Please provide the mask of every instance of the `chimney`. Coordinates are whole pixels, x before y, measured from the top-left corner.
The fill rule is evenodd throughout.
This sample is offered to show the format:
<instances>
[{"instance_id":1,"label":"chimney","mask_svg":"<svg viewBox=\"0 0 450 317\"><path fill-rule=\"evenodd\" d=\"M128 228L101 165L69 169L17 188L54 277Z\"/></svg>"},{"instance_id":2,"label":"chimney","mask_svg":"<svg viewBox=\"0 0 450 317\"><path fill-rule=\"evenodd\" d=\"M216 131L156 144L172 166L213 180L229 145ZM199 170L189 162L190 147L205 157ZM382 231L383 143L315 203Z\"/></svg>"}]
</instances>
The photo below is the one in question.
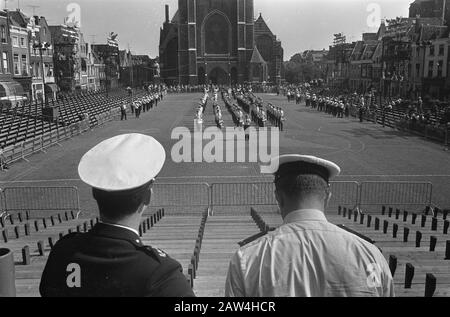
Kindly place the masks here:
<instances>
[{"instance_id":1,"label":"chimney","mask_svg":"<svg viewBox=\"0 0 450 317\"><path fill-rule=\"evenodd\" d=\"M167 23L171 22L169 20L169 5L165 5L165 9L166 23Z\"/></svg>"}]
</instances>

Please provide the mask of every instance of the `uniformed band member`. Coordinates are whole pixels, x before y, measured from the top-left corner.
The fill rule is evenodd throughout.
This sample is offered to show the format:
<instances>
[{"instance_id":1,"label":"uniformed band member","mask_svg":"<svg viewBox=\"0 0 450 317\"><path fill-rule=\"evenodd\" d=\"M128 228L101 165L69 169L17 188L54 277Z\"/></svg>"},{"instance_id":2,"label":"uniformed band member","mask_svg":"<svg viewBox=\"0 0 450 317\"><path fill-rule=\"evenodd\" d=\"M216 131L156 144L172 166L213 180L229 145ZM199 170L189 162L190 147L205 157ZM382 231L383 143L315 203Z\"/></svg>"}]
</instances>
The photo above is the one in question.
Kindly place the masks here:
<instances>
[{"instance_id":1,"label":"uniformed band member","mask_svg":"<svg viewBox=\"0 0 450 317\"><path fill-rule=\"evenodd\" d=\"M43 273L40 285L40 294L46 297L194 297L191 287L182 272L181 265L159 249L146 246L141 241L138 230L142 215L150 203L152 192L152 186L165 161L165 152L161 144L152 137L139 134L128 134L118 136L101 143L85 154L80 163L78 169L81 180L93 188L93 195L98 204L100 215L100 220L89 233L76 233L67 235L56 243L50 255Z\"/></svg>"},{"instance_id":2,"label":"uniformed band member","mask_svg":"<svg viewBox=\"0 0 450 317\"><path fill-rule=\"evenodd\" d=\"M125 102L123 102L121 106L121 121L126 120L127 120L127 103Z\"/></svg>"},{"instance_id":3,"label":"uniformed band member","mask_svg":"<svg viewBox=\"0 0 450 317\"><path fill-rule=\"evenodd\" d=\"M140 101L137 101L137 100L133 102L133 106L135 110L135 115L136 119L139 119L140 117L141 109L141 105Z\"/></svg>"},{"instance_id":4,"label":"uniformed band member","mask_svg":"<svg viewBox=\"0 0 450 317\"><path fill-rule=\"evenodd\" d=\"M269 103L267 107L267 117L269 121L270 122L276 127L278 127L280 131L284 131L284 123L285 121L284 112L281 108L273 106L273 105Z\"/></svg>"},{"instance_id":5,"label":"uniformed band member","mask_svg":"<svg viewBox=\"0 0 450 317\"><path fill-rule=\"evenodd\" d=\"M248 129L250 128L252 123L251 119L249 115L245 115L244 123L245 139L248 141L250 137L250 133Z\"/></svg>"},{"instance_id":6,"label":"uniformed band member","mask_svg":"<svg viewBox=\"0 0 450 317\"><path fill-rule=\"evenodd\" d=\"M394 295L393 279L385 259L376 246L328 222L325 213L331 194L329 180L340 174L340 169L336 164L316 157L296 155L285 155L276 159L271 166L280 166L274 170L270 170L275 176L276 197L284 223L281 227L265 236L241 248L234 256L231 261L226 283L226 296L233 297L349 297L370 296L381 297Z\"/></svg>"}]
</instances>

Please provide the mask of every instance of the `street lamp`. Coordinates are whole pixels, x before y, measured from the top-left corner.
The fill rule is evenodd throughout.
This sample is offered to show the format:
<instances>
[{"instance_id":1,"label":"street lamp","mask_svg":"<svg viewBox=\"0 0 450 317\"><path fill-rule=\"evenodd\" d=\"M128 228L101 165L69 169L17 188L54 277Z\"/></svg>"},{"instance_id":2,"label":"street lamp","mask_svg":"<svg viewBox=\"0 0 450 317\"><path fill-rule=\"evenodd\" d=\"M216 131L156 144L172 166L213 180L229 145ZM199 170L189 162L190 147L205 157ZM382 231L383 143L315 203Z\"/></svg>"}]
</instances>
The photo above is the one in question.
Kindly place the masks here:
<instances>
[{"instance_id":1,"label":"street lamp","mask_svg":"<svg viewBox=\"0 0 450 317\"><path fill-rule=\"evenodd\" d=\"M46 101L45 84L45 69L44 65L43 56L42 52L47 50L51 49L51 44L47 42L36 42L33 44L33 48L39 50L40 59L41 65L42 81L43 85L43 102L45 105Z\"/></svg>"}]
</instances>

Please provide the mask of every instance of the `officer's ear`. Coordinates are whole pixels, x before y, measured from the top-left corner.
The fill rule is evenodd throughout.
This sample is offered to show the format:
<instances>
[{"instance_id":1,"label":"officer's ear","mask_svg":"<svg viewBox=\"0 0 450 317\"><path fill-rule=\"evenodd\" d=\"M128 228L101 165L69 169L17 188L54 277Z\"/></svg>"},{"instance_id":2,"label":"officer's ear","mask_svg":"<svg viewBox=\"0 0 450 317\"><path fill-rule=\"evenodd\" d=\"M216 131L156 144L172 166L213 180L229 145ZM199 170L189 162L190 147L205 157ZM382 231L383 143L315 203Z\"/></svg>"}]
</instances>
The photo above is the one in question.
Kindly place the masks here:
<instances>
[{"instance_id":1,"label":"officer's ear","mask_svg":"<svg viewBox=\"0 0 450 317\"><path fill-rule=\"evenodd\" d=\"M284 206L284 196L277 190L279 189L275 189L275 197L278 203L280 209L282 209Z\"/></svg>"},{"instance_id":2,"label":"officer's ear","mask_svg":"<svg viewBox=\"0 0 450 317\"><path fill-rule=\"evenodd\" d=\"M331 186L330 184L329 184L326 190L326 195L324 205L325 209L327 208L332 197Z\"/></svg>"},{"instance_id":3,"label":"officer's ear","mask_svg":"<svg viewBox=\"0 0 450 317\"><path fill-rule=\"evenodd\" d=\"M142 211L146 210L148 206L149 206L151 201L151 197L153 192L152 187L153 189L154 180L153 180L148 184L147 188L143 194L143 200L142 204L143 206Z\"/></svg>"}]
</instances>

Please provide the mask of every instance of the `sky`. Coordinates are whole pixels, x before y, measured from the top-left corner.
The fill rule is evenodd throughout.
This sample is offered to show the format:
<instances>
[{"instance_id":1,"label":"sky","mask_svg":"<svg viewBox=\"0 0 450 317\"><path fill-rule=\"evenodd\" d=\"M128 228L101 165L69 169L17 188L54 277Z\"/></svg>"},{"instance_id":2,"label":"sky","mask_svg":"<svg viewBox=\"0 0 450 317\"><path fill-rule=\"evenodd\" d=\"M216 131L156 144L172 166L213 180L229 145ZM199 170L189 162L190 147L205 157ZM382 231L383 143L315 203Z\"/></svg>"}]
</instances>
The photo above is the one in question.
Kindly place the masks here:
<instances>
[{"instance_id":1,"label":"sky","mask_svg":"<svg viewBox=\"0 0 450 317\"><path fill-rule=\"evenodd\" d=\"M281 40L285 53L285 60L289 60L292 55L310 49L327 49L333 40L333 34L343 32L348 41L359 40L363 32L376 32L380 19L401 16L408 16L409 4L414 0L254 0L254 7L255 19L261 13L274 34ZM117 33L121 49L130 48L134 54L146 54L154 57L158 56L159 31L165 17L165 4L170 4L170 13L172 17L177 8L178 0L6 0L6 5L9 10L15 9L19 6L24 13L29 15L34 14L46 17L50 25L62 24L65 16L72 15L79 16L81 21L81 28L87 42L92 43L105 43L107 35L113 32ZM0 0L0 7L5 9L5 0Z\"/></svg>"}]
</instances>

